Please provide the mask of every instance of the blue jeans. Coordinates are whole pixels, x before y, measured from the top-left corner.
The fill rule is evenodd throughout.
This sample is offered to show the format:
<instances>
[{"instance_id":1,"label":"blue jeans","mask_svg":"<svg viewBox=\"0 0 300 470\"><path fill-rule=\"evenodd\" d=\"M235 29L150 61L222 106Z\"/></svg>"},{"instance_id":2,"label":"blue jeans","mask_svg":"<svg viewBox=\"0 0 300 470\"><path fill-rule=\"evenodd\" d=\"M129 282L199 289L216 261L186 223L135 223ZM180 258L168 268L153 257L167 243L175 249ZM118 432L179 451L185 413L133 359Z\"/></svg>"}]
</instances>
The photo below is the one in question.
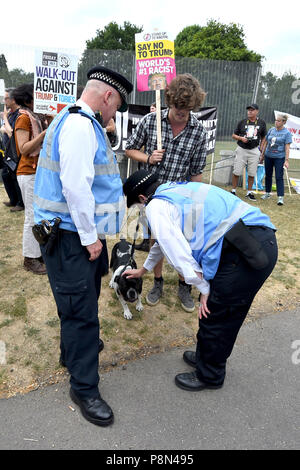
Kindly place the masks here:
<instances>
[{"instance_id":1,"label":"blue jeans","mask_svg":"<svg viewBox=\"0 0 300 470\"><path fill-rule=\"evenodd\" d=\"M265 156L265 162L264 160L265 168L265 189L267 193L271 193L272 183L272 179L273 169L275 166L275 173L277 193L278 197L280 196L284 196L284 185L283 174L284 170L283 166L285 161L285 157L283 158L272 158Z\"/></svg>"}]
</instances>

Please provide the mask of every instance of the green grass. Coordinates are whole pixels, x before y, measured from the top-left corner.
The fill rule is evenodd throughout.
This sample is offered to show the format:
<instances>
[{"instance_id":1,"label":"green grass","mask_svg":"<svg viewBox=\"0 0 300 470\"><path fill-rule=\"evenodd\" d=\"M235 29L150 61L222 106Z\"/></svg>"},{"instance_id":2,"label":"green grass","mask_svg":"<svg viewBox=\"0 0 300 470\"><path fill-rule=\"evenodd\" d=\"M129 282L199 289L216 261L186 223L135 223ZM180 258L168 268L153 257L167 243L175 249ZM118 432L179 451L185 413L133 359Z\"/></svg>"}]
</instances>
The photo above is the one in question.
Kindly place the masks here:
<instances>
[{"instance_id":1,"label":"green grass","mask_svg":"<svg viewBox=\"0 0 300 470\"><path fill-rule=\"evenodd\" d=\"M40 331L41 330L34 327L27 327L29 328L25 328L27 329L25 330L28 337L37 337L39 335Z\"/></svg>"},{"instance_id":2,"label":"green grass","mask_svg":"<svg viewBox=\"0 0 300 470\"><path fill-rule=\"evenodd\" d=\"M27 313L26 298L23 296L18 296L12 303L5 301L1 301L0 304L0 311L4 314L14 318L26 318Z\"/></svg>"},{"instance_id":3,"label":"green grass","mask_svg":"<svg viewBox=\"0 0 300 470\"><path fill-rule=\"evenodd\" d=\"M52 328L55 328L59 326L60 322L59 323L59 318L52 318L47 321L46 320L46 325L47 325Z\"/></svg>"},{"instance_id":4,"label":"green grass","mask_svg":"<svg viewBox=\"0 0 300 470\"><path fill-rule=\"evenodd\" d=\"M139 341L139 339L127 336L128 335L124 335L122 341L124 344L131 345L135 346L138 345Z\"/></svg>"}]
</instances>

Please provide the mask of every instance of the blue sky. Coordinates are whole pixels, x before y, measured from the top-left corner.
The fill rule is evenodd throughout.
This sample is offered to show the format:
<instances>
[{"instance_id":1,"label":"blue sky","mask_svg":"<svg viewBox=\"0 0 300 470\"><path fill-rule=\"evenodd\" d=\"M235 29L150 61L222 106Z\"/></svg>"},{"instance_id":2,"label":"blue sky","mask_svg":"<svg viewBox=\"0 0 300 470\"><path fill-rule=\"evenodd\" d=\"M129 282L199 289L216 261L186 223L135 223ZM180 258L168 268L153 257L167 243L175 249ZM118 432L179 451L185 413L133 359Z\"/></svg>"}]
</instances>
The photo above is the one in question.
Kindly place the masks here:
<instances>
[{"instance_id":1,"label":"blue sky","mask_svg":"<svg viewBox=\"0 0 300 470\"><path fill-rule=\"evenodd\" d=\"M97 29L101 29L111 21L115 21L121 25L124 21L128 21L139 26L143 26L145 32L151 32L155 29L169 31L174 37L186 26L194 24L205 25L211 18L227 24L231 22L238 23L243 27L245 34L245 40L248 48L265 56L268 63L289 65L300 64L300 30L299 26L300 12L299 0L290 0L285 4L267 0L262 2L234 0L202 2L192 0L188 2L179 4L173 0L151 0L146 3L139 0L132 0L128 2L121 0L109 0L104 2L100 0L71 0L66 1L52 0L49 4L28 0L22 4L17 3L17 15L6 1L1 8L1 44L5 43L5 47L0 47L0 52L4 52L7 57L9 69L20 65L16 57L20 48L14 46L50 47L77 51L81 54L84 49L86 41L96 35ZM179 5L184 5L183 10Z\"/></svg>"}]
</instances>

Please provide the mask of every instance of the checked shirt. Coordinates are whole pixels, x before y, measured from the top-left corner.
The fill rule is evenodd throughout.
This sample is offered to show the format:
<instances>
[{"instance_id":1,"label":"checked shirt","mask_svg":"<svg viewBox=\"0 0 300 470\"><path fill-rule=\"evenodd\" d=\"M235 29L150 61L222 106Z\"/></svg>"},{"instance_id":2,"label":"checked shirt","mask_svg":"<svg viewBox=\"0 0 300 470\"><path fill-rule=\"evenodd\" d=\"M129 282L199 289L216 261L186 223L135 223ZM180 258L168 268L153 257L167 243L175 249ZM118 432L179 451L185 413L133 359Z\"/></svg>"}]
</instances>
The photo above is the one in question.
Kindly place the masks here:
<instances>
[{"instance_id":1,"label":"checked shirt","mask_svg":"<svg viewBox=\"0 0 300 470\"><path fill-rule=\"evenodd\" d=\"M165 149L164 157L159 166L153 165L149 165L148 169L153 173L158 170L159 180L162 183L168 181L185 181L188 177L202 173L206 163L207 134L205 129L192 113L190 113L189 121L183 131L174 138L171 126L168 119L168 109L164 109L161 113L162 148ZM150 156L157 146L156 113L154 112L145 116L138 124L134 132L127 141L126 146L126 150L139 150L144 146L144 153Z\"/></svg>"}]
</instances>

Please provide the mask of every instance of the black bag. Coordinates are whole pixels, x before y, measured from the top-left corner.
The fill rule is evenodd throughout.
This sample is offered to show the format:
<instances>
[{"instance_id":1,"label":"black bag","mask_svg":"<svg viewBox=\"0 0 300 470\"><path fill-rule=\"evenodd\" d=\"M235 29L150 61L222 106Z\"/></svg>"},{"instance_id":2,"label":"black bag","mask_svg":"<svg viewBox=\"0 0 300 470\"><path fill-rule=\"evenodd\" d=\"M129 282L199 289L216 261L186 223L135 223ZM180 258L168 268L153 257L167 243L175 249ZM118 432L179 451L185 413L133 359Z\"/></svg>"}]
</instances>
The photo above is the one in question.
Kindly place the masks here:
<instances>
[{"instance_id":1,"label":"black bag","mask_svg":"<svg viewBox=\"0 0 300 470\"><path fill-rule=\"evenodd\" d=\"M268 265L269 261L268 257L263 248L261 244L251 233L251 232L241 219L226 233L224 237L226 241L230 243L237 249L252 268L257 270L264 269Z\"/></svg>"},{"instance_id":2,"label":"black bag","mask_svg":"<svg viewBox=\"0 0 300 470\"><path fill-rule=\"evenodd\" d=\"M4 159L4 163L14 172L18 169L17 168L19 161L20 156L17 152L15 138L14 133L13 131L11 138L10 138L6 148L5 151Z\"/></svg>"}]
</instances>

